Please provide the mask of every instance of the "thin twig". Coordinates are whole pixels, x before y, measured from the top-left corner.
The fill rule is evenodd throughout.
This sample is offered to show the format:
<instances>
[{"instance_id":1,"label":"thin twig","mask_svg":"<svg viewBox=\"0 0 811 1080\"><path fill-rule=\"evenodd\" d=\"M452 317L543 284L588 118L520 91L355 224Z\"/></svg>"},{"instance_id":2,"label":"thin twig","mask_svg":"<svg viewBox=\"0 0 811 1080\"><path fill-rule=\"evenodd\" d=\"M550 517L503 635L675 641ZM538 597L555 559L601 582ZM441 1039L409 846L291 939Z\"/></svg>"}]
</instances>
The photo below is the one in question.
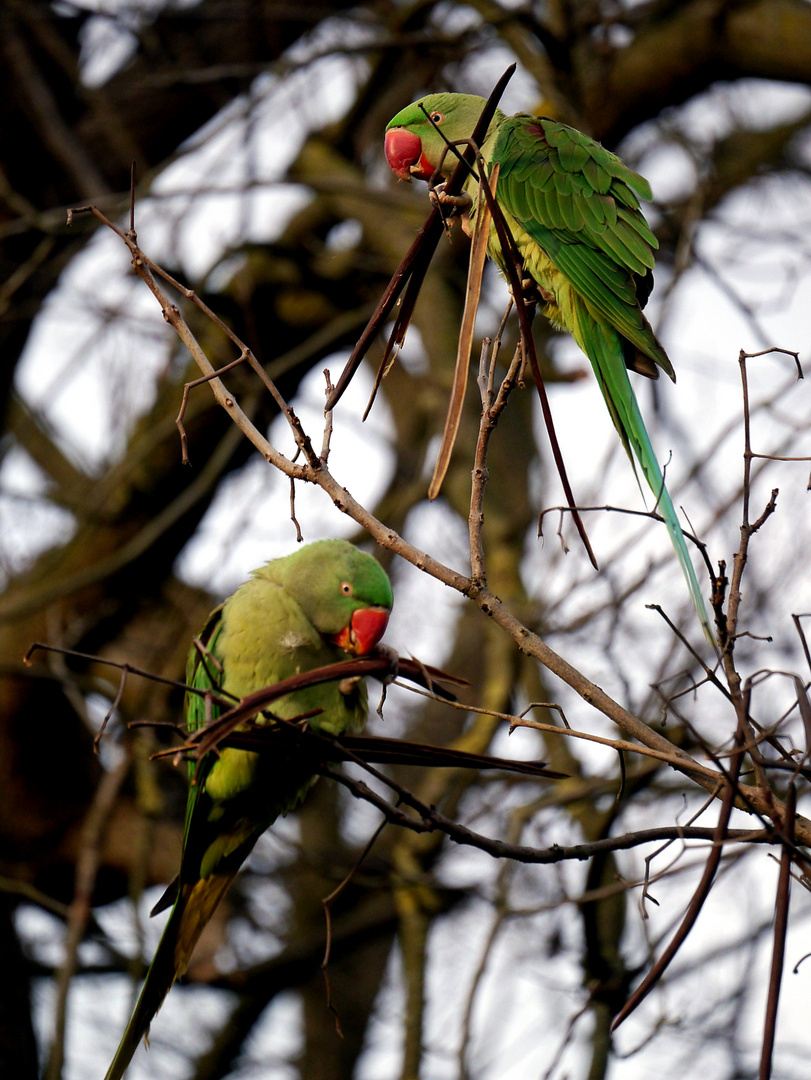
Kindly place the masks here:
<instances>
[{"instance_id":1,"label":"thin twig","mask_svg":"<svg viewBox=\"0 0 811 1080\"><path fill-rule=\"evenodd\" d=\"M180 409L175 420L175 424L178 430L181 442L181 450L182 464L191 465L188 453L188 441L183 421L188 404L190 390L217 378L245 362L247 355L243 352L238 358L224 365L210 374L202 376L184 384Z\"/></svg>"},{"instance_id":2,"label":"thin twig","mask_svg":"<svg viewBox=\"0 0 811 1080\"><path fill-rule=\"evenodd\" d=\"M499 859L508 859L531 865L551 865L571 861L587 861L597 855L609 852L632 849L647 843L671 839L691 839L709 841L715 851L717 828L666 826L626 833L622 835L574 845L553 844L548 849L514 844L480 834L447 817L435 808L423 804L404 788L359 759L358 763L395 791L399 798L418 813L419 818L389 802L365 783L335 771L325 769L324 774L348 789L354 796L370 803L383 812L391 823L420 834L440 831L458 844L473 847ZM728 830L723 843L769 844L774 842L773 830Z\"/></svg>"},{"instance_id":3,"label":"thin twig","mask_svg":"<svg viewBox=\"0 0 811 1080\"><path fill-rule=\"evenodd\" d=\"M788 788L785 808L784 831L787 842L782 849L776 897L772 960L758 1080L770 1080L782 976L784 964L791 882L792 849L794 842L794 823L796 804L796 789L793 781Z\"/></svg>"},{"instance_id":4,"label":"thin twig","mask_svg":"<svg viewBox=\"0 0 811 1080\"><path fill-rule=\"evenodd\" d=\"M325 981L327 1000L327 1006L333 1015L338 1037L343 1038L339 1016L332 1000L331 984L329 979L328 968L332 943L332 928L331 905L347 886L370 852L375 843L388 823L385 817L374 832L348 872L332 892L322 899L325 921L325 948L321 966Z\"/></svg>"},{"instance_id":5,"label":"thin twig","mask_svg":"<svg viewBox=\"0 0 811 1080\"><path fill-rule=\"evenodd\" d=\"M805 614L793 614L792 619L800 639L805 659L810 671L811 671L811 650L809 650L809 645L801 624L802 619L810 616Z\"/></svg>"},{"instance_id":6,"label":"thin twig","mask_svg":"<svg viewBox=\"0 0 811 1080\"><path fill-rule=\"evenodd\" d=\"M63 1070L68 996L71 981L78 964L78 950L90 917L93 891L102 856L103 841L111 820L113 807L130 768L129 752L125 752L125 757L114 770L104 773L82 827L77 861L74 895L70 905L64 949L65 955L56 980L55 1029L45 1073L46 1080L59 1080Z\"/></svg>"},{"instance_id":7,"label":"thin twig","mask_svg":"<svg viewBox=\"0 0 811 1080\"><path fill-rule=\"evenodd\" d=\"M738 790L737 780L744 753L740 740L730 764L730 774L725 787L717 824L714 831L713 844L700 881L695 891L681 924L658 961L652 966L643 980L614 1019L611 1030L615 1030L644 999L660 979L692 929L710 892L721 857L724 843L729 839L727 828Z\"/></svg>"},{"instance_id":8,"label":"thin twig","mask_svg":"<svg viewBox=\"0 0 811 1080\"><path fill-rule=\"evenodd\" d=\"M516 351L501 385L496 401L492 402L492 382L494 365L506 319L506 313L496 337L490 345L491 357L488 375L480 374L479 383L482 394L482 408L473 465L470 504L468 519L471 572L473 580L485 583L485 559L483 535L484 517L484 496L489 474L487 458L490 441L499 418L516 383L516 379L521 360L520 349ZM485 366L486 350L483 344L480 368Z\"/></svg>"},{"instance_id":9,"label":"thin twig","mask_svg":"<svg viewBox=\"0 0 811 1080\"><path fill-rule=\"evenodd\" d=\"M333 410L325 406L325 419L320 460L326 465L328 463L333 426ZM325 368L323 372L325 379L325 394L327 399L329 399L334 389L331 379L329 368Z\"/></svg>"}]
</instances>

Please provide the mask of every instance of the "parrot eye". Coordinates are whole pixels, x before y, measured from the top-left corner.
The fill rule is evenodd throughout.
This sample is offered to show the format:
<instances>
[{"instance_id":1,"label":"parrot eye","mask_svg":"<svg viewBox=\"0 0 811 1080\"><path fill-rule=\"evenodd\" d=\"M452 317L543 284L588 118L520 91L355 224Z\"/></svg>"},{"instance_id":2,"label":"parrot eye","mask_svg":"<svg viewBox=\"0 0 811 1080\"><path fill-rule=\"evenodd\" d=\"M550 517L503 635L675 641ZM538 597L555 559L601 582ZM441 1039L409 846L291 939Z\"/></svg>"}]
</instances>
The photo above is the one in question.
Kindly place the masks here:
<instances>
[{"instance_id":1,"label":"parrot eye","mask_svg":"<svg viewBox=\"0 0 811 1080\"><path fill-rule=\"evenodd\" d=\"M341 594L348 597L353 595L353 587L351 583L345 581L341 583L340 588Z\"/></svg>"},{"instance_id":2,"label":"parrot eye","mask_svg":"<svg viewBox=\"0 0 811 1080\"><path fill-rule=\"evenodd\" d=\"M444 115L436 110L435 112L431 113L429 119L435 124L440 125L444 120Z\"/></svg>"}]
</instances>

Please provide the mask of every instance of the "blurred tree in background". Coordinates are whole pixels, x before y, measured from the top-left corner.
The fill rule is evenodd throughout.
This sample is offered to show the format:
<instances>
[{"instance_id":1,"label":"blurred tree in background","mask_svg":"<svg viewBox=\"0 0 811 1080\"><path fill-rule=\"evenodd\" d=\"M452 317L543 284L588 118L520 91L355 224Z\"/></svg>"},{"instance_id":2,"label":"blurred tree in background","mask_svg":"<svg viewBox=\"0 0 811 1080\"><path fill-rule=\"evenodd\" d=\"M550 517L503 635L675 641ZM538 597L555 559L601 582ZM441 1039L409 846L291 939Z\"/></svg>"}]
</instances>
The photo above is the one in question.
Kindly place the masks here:
<instances>
[{"instance_id":1,"label":"blurred tree in background","mask_svg":"<svg viewBox=\"0 0 811 1080\"><path fill-rule=\"evenodd\" d=\"M696 930L646 1004L612 1037L611 1019L672 936L707 861L723 778L739 718L764 742L746 757L734 825L774 840L787 784L811 740L802 617L811 610L807 463L774 460L809 455L808 400L790 357L777 353L747 362L753 451L746 480L739 354L777 346L807 355L811 273L811 4L795 0L330 3L287 5L261 0L160 3L3 0L0 10L0 586L0 1071L6 1077L100 1078L123 1029L133 988L158 939L145 913L177 866L185 801L184 770L149 759L170 737L127 721L177 722L181 690L129 676L99 756L92 735L117 693L113 669L49 653L21 662L35 640L182 679L186 650L211 607L257 564L295 546L287 480L260 459L204 385L191 392L185 418L192 469L183 466L175 423L185 383L199 375L129 264L126 246L86 214L65 228L65 208L93 203L125 228L131 163L137 162L136 228L144 251L196 292L253 351L319 444L325 368L335 377L429 208L424 188L397 186L383 163L382 133L390 116L420 94L443 88L485 94L513 59L520 65L502 107L546 111L590 133L651 179L656 199L648 214L661 243L650 314L678 371L679 384L637 388L675 502L730 575L745 523L761 516L775 487L781 495L749 546L735 655L718 668L697 629L666 534L647 517L585 513L601 571L591 569L569 521L548 514L536 539L538 512L562 501L530 385L515 392L491 442L483 534L488 588L519 621L628 711L612 715L578 679L554 676L505 624L385 550L396 593L390 642L469 680L467 713L393 689L375 732L548 761L570 778L554 784L454 771L396 770L398 782L476 832L550 855L536 866L389 825L332 909L331 995L344 1037L338 1038L320 968L326 935L322 900L345 877L381 820L378 811L322 781L299 813L266 836L153 1027L151 1056L137 1055L131 1076L365 1078L678 1077L754 1077L762 1044L777 866L766 845L729 843ZM446 407L463 301L468 244L457 234L439 247L405 347L364 427L359 423L381 348L335 413L331 470L381 523L461 575L470 573L467 524L480 401L472 386L442 499L428 505L425 492ZM539 320L535 331L565 457L579 505L645 509L583 356ZM774 1075L805 1076L809 964L807 891L794 887ZM673 747L680 764L556 734L519 730L507 744L507 720L538 700L559 705L576 731ZM292 439L262 383L242 365L224 380L256 427L292 454ZM370 539L320 491L298 485L297 514L305 534ZM232 343L179 294L174 297L216 368L236 358ZM477 336L496 333L508 292L489 268ZM663 845L676 826L706 827L707 838ZM648 603L659 603L697 651L693 653ZM560 727L560 713L541 707L530 719ZM797 843L809 843L811 822L797 818ZM517 331L508 322L502 356L509 359ZM796 776L800 813L809 786Z\"/></svg>"}]
</instances>

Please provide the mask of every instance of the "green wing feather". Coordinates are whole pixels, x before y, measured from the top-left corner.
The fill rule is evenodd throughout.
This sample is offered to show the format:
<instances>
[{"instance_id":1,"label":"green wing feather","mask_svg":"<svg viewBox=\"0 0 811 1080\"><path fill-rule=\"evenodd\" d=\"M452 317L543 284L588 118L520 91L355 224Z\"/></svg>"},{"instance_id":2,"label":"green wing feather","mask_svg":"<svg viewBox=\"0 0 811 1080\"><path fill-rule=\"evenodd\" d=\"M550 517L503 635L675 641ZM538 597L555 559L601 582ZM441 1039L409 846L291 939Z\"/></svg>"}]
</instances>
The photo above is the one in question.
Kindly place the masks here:
<instances>
[{"instance_id":1,"label":"green wing feather","mask_svg":"<svg viewBox=\"0 0 811 1080\"><path fill-rule=\"evenodd\" d=\"M664 518L705 634L713 642L711 625L679 521L669 495L627 373L636 349L675 379L671 363L642 312L640 302L648 297L657 242L640 209L637 194L650 199L648 182L583 133L549 119L521 116L503 120L493 145L492 157L500 166L497 197L511 225L528 270L551 300L545 310L553 323L570 332L590 360L615 427L633 463L635 457ZM497 262L504 258L494 244L491 253Z\"/></svg>"},{"instance_id":2,"label":"green wing feather","mask_svg":"<svg viewBox=\"0 0 811 1080\"><path fill-rule=\"evenodd\" d=\"M637 278L647 278L654 265L653 251L659 245L642 214L635 192L650 198L649 184L603 147L575 129L545 118L522 116L503 119L491 153L500 166L498 196L500 204L517 225L529 250L528 269L540 275L539 285L556 294L554 270L565 277L587 303L594 317L608 321L624 338L673 378L673 367L643 314L638 300ZM552 272L545 274L527 241L533 241L552 262ZM546 312L558 324L569 330L565 313L554 310Z\"/></svg>"}]
</instances>

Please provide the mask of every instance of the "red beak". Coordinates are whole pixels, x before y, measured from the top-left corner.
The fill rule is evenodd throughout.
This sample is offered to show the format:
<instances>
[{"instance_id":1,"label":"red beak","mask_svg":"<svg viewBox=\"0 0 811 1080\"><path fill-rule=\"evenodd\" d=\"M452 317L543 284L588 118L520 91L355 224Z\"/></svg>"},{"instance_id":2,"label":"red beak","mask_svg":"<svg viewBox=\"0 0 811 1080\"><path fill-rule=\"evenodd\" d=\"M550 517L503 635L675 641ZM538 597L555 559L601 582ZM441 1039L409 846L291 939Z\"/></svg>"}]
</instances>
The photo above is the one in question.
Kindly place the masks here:
<instances>
[{"instance_id":1,"label":"red beak","mask_svg":"<svg viewBox=\"0 0 811 1080\"><path fill-rule=\"evenodd\" d=\"M419 136L402 128L394 128L387 131L385 138L385 155L388 163L393 172L401 179L408 181L414 176L426 180L433 176L434 169L424 156L422 152L422 144Z\"/></svg>"},{"instance_id":2,"label":"red beak","mask_svg":"<svg viewBox=\"0 0 811 1080\"><path fill-rule=\"evenodd\" d=\"M330 639L347 652L359 656L366 655L371 652L383 636L391 613L388 609L380 607L370 607L356 610L353 614L349 624L339 633Z\"/></svg>"}]
</instances>

